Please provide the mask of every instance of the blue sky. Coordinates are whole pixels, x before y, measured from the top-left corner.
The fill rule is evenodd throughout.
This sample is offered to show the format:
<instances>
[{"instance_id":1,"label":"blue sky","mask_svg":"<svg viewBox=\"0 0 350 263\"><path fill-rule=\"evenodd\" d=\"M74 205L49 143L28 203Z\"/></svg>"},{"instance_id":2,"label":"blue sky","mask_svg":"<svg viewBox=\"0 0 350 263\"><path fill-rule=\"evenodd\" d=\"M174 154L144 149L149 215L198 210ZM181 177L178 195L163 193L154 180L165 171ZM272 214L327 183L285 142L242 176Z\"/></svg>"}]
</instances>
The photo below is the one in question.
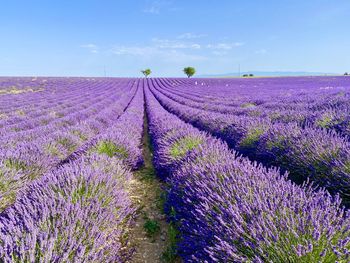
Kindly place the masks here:
<instances>
[{"instance_id":1,"label":"blue sky","mask_svg":"<svg viewBox=\"0 0 350 263\"><path fill-rule=\"evenodd\" d=\"M181 69L185 66L195 66L199 74L217 74L237 71L239 63L243 71L309 71L342 73L350 70L350 0L343 0L270 0L241 1L235 0L206 1L139 0L120 1L114 0L55 0L7 1L3 0L0 7L0 75L103 76L105 67L108 76L140 76L139 71L146 67L152 68L154 76L183 76Z\"/></svg>"}]
</instances>

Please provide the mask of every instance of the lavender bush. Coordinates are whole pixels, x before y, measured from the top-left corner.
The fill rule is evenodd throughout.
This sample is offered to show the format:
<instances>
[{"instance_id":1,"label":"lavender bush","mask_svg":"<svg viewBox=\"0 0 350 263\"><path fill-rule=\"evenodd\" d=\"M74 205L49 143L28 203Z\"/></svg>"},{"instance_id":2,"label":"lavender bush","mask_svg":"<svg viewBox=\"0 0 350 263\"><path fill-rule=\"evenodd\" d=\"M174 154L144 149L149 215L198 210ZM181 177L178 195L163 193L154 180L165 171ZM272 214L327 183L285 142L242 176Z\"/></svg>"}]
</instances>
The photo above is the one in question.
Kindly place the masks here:
<instances>
[{"instance_id":1,"label":"lavender bush","mask_svg":"<svg viewBox=\"0 0 350 263\"><path fill-rule=\"evenodd\" d=\"M75 133L71 133L71 129L64 126L50 136L41 135L42 140L36 140L27 144L31 147L36 146L39 153L35 155L31 148L22 155L10 150L2 155L1 174L6 180L2 181L1 202L7 205L0 215L0 256L4 262L124 262L129 260L133 251L128 245L128 231L136 209L132 204L128 195L129 184L132 177L129 168L136 169L142 162L140 146L143 129L143 86L130 80L134 85L122 100L117 101L118 107L108 106L91 118L91 124L96 124L90 137L84 128L73 124ZM125 155L109 154L94 150L102 141L107 140L125 151ZM51 162L41 164L44 159Z\"/></svg>"},{"instance_id":2,"label":"lavender bush","mask_svg":"<svg viewBox=\"0 0 350 263\"><path fill-rule=\"evenodd\" d=\"M340 194L343 199L343 204L349 205L350 189L349 179L350 145L346 137L339 136L334 130L329 130L317 128L310 126L302 127L295 122L287 123L272 123L267 119L218 113L199 109L175 102L160 92L159 89L152 88L153 92L162 105L171 112L178 115L184 120L203 130L208 131L220 138L228 142L229 146L252 159L259 161L269 166L277 166L284 170L290 172L290 178L299 183L309 179L319 186L325 187L333 194Z\"/></svg>"},{"instance_id":3,"label":"lavender bush","mask_svg":"<svg viewBox=\"0 0 350 263\"><path fill-rule=\"evenodd\" d=\"M151 92L147 90L147 109L150 121L150 130L155 148L155 162L159 170L167 180L168 190L167 210L170 218L176 222L181 235L178 250L185 262L332 262L349 260L349 216L340 206L340 201L338 197L333 198L324 190L315 191L311 185L297 186L273 168L269 170L256 163L251 163L248 159L240 157L234 152L230 151L226 144L182 122L175 116L165 111L153 96ZM174 150L185 137L188 147L179 155L174 155Z\"/></svg>"}]
</instances>

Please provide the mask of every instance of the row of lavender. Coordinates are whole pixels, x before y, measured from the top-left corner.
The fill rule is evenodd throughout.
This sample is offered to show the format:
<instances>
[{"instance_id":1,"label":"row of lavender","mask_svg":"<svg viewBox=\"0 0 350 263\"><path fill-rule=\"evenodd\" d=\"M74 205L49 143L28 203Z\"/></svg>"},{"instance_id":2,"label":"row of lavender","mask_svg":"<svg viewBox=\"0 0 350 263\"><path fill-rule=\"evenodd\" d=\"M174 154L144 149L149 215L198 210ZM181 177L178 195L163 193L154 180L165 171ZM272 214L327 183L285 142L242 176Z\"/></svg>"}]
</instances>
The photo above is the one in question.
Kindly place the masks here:
<instances>
[{"instance_id":1,"label":"row of lavender","mask_svg":"<svg viewBox=\"0 0 350 263\"><path fill-rule=\"evenodd\" d=\"M64 106L67 102L66 101L69 97L82 98L90 95L90 91L94 91L97 96L105 89L111 86L118 85L121 81L115 82L103 80L93 81L88 79L74 78L37 78L33 79L21 78L17 79L11 78L8 79L0 78L0 91L5 91L9 89L18 90L18 92L6 93L1 94L1 98L2 104L0 104L1 119L8 119L12 117L22 118L22 117L34 115L56 105L60 105ZM19 114L18 110L24 111L25 115ZM72 100L70 103L76 104ZM128 81L125 78L124 81Z\"/></svg>"},{"instance_id":2,"label":"row of lavender","mask_svg":"<svg viewBox=\"0 0 350 263\"><path fill-rule=\"evenodd\" d=\"M82 147L59 165L23 186L16 196L15 202L7 207L0 215L0 256L4 262L123 262L130 258L132 251L128 246L127 231L135 211L127 193L131 177L130 168L136 168L143 162L140 147L143 125L143 91L142 82L136 82L136 93L129 105L130 97L126 96L116 103L128 105L126 111L116 116L115 106L102 111L112 118L108 125L103 127L97 135L84 143ZM25 173L25 168L19 170Z\"/></svg>"},{"instance_id":3,"label":"row of lavender","mask_svg":"<svg viewBox=\"0 0 350 263\"><path fill-rule=\"evenodd\" d=\"M110 88L107 82L95 91L101 95L96 96L93 89L87 88L87 95L81 103L73 104L75 100L70 100L70 98L76 98L81 93L85 93L81 89L73 88L70 95L65 99L57 95L62 105L72 104L73 106L67 108L66 115L57 115L49 122L39 125L36 118L28 118L28 120L19 124L26 128L19 131L8 132L7 125L1 129L6 131L1 136L0 169L2 172L0 176L1 181L0 194L1 201L0 208L3 209L15 200L17 191L22 188L29 182L68 158L73 153L83 148L101 132L112 124L116 122L134 95L137 87L133 81L128 80L117 82ZM23 93L19 95L7 95L1 100L8 99L5 97L25 96ZM37 106L50 105L50 101L43 100L43 104ZM31 94L26 94L26 98L30 99ZM29 128L27 123L33 123ZM50 111L46 111L46 118Z\"/></svg>"},{"instance_id":4,"label":"row of lavender","mask_svg":"<svg viewBox=\"0 0 350 263\"><path fill-rule=\"evenodd\" d=\"M349 261L349 217L340 206L340 199L331 197L326 191L314 191L309 185L298 186L287 180L286 175L281 175L277 169L268 169L239 156L230 150L226 144L184 122L164 109L152 93L154 83L150 80L149 85L150 89L146 89L146 102L150 131L155 153L154 160L160 176L166 179L168 195L166 206L168 214L176 224L180 232L178 251L185 262L336 262Z\"/></svg>"},{"instance_id":5,"label":"row of lavender","mask_svg":"<svg viewBox=\"0 0 350 263\"><path fill-rule=\"evenodd\" d=\"M132 86L134 81L126 80L117 82L112 85L109 82L102 85L92 85L85 82L86 87L83 88L75 83L66 87L62 87L62 92L52 94L48 91L52 90L48 87L47 92L40 93L42 98L40 100L37 96L30 94L21 94L14 96L9 95L1 97L2 105L6 106L7 110L15 116L2 116L0 131L2 136L12 137L16 135L19 137L23 136L27 138L29 132L33 131L34 128L39 129L49 126L56 129L60 126L67 126L77 118L79 122L85 117L84 114L89 114L99 111L102 107L107 105L120 98L122 94L129 93L131 84ZM29 108L22 105L11 105L12 97L21 97L21 101L30 101L34 96L35 102L31 102ZM112 98L108 98L107 94L112 94Z\"/></svg>"},{"instance_id":6,"label":"row of lavender","mask_svg":"<svg viewBox=\"0 0 350 263\"><path fill-rule=\"evenodd\" d=\"M286 123L291 122L296 122L302 126L311 125L322 128L333 129L345 135L350 135L349 100L350 94L348 91L350 81L348 77L340 78L282 78L243 80L199 80L183 82L181 85L173 85L173 81L168 79L159 80L175 95L189 99L200 108L217 112L263 118L268 120L273 123L280 122ZM198 85L203 82L204 86Z\"/></svg>"},{"instance_id":7,"label":"row of lavender","mask_svg":"<svg viewBox=\"0 0 350 263\"><path fill-rule=\"evenodd\" d=\"M318 185L325 187L333 194L340 194L343 199L344 204L349 205L350 197L350 144L348 140L340 136L332 130L317 129L313 127L301 127L295 123L272 123L267 120L221 113L201 109L192 104L192 100L186 100L185 104L180 103L173 99L173 95L163 89L161 84L156 80L151 80L154 82L152 90L157 98L165 108L198 128L209 132L226 141L232 147L250 158L250 159L259 161L269 166L275 166L279 167L284 171L289 171L290 177L299 184L309 178Z\"/></svg>"},{"instance_id":8,"label":"row of lavender","mask_svg":"<svg viewBox=\"0 0 350 263\"><path fill-rule=\"evenodd\" d=\"M342 99L343 92L349 87L349 77L324 77L308 78L268 78L246 79L206 79L178 80L175 84L173 79L159 79L163 82L168 83L169 87L174 87L182 93L197 99L201 102L205 102L209 103L214 102L220 103L226 106L232 106L241 107L248 103L252 106L262 106L268 108L272 108L276 107L280 110L287 109L300 109L310 107L326 107L330 105L329 103L321 104L334 95L338 95L332 103L337 104L337 102L343 103L347 101Z\"/></svg>"}]
</instances>

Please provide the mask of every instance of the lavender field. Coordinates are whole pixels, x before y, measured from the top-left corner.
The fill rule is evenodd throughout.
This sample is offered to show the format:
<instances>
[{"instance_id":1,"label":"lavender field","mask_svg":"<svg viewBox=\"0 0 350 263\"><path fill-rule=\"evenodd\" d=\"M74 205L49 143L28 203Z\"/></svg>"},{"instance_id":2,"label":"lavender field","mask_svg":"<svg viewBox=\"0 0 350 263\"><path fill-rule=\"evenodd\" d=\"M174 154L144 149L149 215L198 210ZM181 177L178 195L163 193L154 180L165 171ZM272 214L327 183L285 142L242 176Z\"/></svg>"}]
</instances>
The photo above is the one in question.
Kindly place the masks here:
<instances>
[{"instance_id":1,"label":"lavender field","mask_svg":"<svg viewBox=\"0 0 350 263\"><path fill-rule=\"evenodd\" d=\"M145 254L154 252L153 262L344 262L350 261L350 76L324 77L233 78L60 78L0 77L0 262L145 262Z\"/></svg>"}]
</instances>

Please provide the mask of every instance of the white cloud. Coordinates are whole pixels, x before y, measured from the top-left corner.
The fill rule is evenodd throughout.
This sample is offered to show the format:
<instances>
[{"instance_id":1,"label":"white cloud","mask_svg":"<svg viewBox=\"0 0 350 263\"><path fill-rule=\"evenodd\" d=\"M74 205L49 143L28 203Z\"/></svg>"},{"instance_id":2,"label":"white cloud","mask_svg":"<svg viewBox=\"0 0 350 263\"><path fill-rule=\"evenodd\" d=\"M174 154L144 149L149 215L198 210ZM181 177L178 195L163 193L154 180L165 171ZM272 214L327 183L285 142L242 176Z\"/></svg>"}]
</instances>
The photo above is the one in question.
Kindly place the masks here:
<instances>
[{"instance_id":1,"label":"white cloud","mask_svg":"<svg viewBox=\"0 0 350 263\"><path fill-rule=\"evenodd\" d=\"M185 52L173 49L166 49L155 46L115 46L110 50L114 55L123 56L123 55L139 57L145 59L160 59L166 61L179 62L184 61L200 61L208 59L204 56L185 53Z\"/></svg>"},{"instance_id":2,"label":"white cloud","mask_svg":"<svg viewBox=\"0 0 350 263\"><path fill-rule=\"evenodd\" d=\"M161 61L164 63L178 63L178 64L195 62L200 61L209 61L212 59L218 59L221 57L227 56L232 49L243 45L243 42L221 42L208 44L203 41L193 41L194 38L199 38L199 35L194 35L190 33L187 33L171 39L152 38L148 44L118 45L113 46L105 52L116 56L125 57L125 59L131 59L145 61L148 63L151 61ZM97 48L94 44L91 44L83 46L91 49Z\"/></svg>"},{"instance_id":3,"label":"white cloud","mask_svg":"<svg viewBox=\"0 0 350 263\"><path fill-rule=\"evenodd\" d=\"M193 44L190 46L194 49L200 49L201 47L201 45L199 44Z\"/></svg>"},{"instance_id":4,"label":"white cloud","mask_svg":"<svg viewBox=\"0 0 350 263\"><path fill-rule=\"evenodd\" d=\"M151 7L144 9L143 12L153 14L159 14L160 12L160 8L155 6L151 6Z\"/></svg>"},{"instance_id":5,"label":"white cloud","mask_svg":"<svg viewBox=\"0 0 350 263\"><path fill-rule=\"evenodd\" d=\"M132 57L138 60L146 60L147 62L156 60L168 63L187 63L201 61L208 61L211 59L217 59L228 55L231 50L244 44L241 42L221 42L208 44L201 42L197 43L193 41L194 35L185 33L187 34L173 39L152 38L149 44L143 45L138 44L134 45L115 45L109 52L117 56L121 56Z\"/></svg>"},{"instance_id":6,"label":"white cloud","mask_svg":"<svg viewBox=\"0 0 350 263\"><path fill-rule=\"evenodd\" d=\"M158 0L157 0L152 2L151 2L149 6L144 9L143 8L143 12L151 14L160 14L161 10L165 8L166 7L170 7L168 6L172 3L168 1Z\"/></svg>"},{"instance_id":7,"label":"white cloud","mask_svg":"<svg viewBox=\"0 0 350 263\"><path fill-rule=\"evenodd\" d=\"M244 45L245 44L241 42L227 43L223 43L225 42L220 43L204 44L196 43L187 39L180 39L178 38L174 40L165 39L153 38L151 42L155 45L153 46L163 49L201 49L222 50L227 50L227 51L240 46Z\"/></svg>"},{"instance_id":8,"label":"white cloud","mask_svg":"<svg viewBox=\"0 0 350 263\"><path fill-rule=\"evenodd\" d=\"M181 49L186 48L186 45L183 43L166 39L163 39L153 38L152 41L156 47L161 48L177 49Z\"/></svg>"},{"instance_id":9,"label":"white cloud","mask_svg":"<svg viewBox=\"0 0 350 263\"><path fill-rule=\"evenodd\" d=\"M208 44L206 47L209 49L226 50L230 50L236 47L239 47L245 44L241 42L236 42L234 43L224 43Z\"/></svg>"},{"instance_id":10,"label":"white cloud","mask_svg":"<svg viewBox=\"0 0 350 263\"><path fill-rule=\"evenodd\" d=\"M225 42L211 43L211 44L200 42L198 43L193 41L194 38L199 38L199 35L194 35L190 33L186 33L173 39L167 39L155 38L151 39L150 43L145 45L138 44L130 45L115 45L108 49L104 48L101 48L95 44L91 43L81 45L80 47L85 49L92 53L112 54L118 56L124 56L138 58L145 60L157 59L166 62L181 62L204 61L213 58L223 57L229 54L230 51L235 48L243 45L243 42ZM260 52L262 54L267 51L260 50L256 52Z\"/></svg>"},{"instance_id":11,"label":"white cloud","mask_svg":"<svg viewBox=\"0 0 350 263\"><path fill-rule=\"evenodd\" d=\"M189 33L185 33L180 35L176 38L179 39L193 39L202 38L208 36L205 34L197 34Z\"/></svg>"},{"instance_id":12,"label":"white cloud","mask_svg":"<svg viewBox=\"0 0 350 263\"><path fill-rule=\"evenodd\" d=\"M98 53L99 51L99 47L97 45L93 44L84 44L79 47L87 49L92 53Z\"/></svg>"},{"instance_id":13,"label":"white cloud","mask_svg":"<svg viewBox=\"0 0 350 263\"><path fill-rule=\"evenodd\" d=\"M201 47L201 45L197 43L191 43L182 41L174 40L163 39L153 38L152 41L156 47L163 49L200 49Z\"/></svg>"}]
</instances>

